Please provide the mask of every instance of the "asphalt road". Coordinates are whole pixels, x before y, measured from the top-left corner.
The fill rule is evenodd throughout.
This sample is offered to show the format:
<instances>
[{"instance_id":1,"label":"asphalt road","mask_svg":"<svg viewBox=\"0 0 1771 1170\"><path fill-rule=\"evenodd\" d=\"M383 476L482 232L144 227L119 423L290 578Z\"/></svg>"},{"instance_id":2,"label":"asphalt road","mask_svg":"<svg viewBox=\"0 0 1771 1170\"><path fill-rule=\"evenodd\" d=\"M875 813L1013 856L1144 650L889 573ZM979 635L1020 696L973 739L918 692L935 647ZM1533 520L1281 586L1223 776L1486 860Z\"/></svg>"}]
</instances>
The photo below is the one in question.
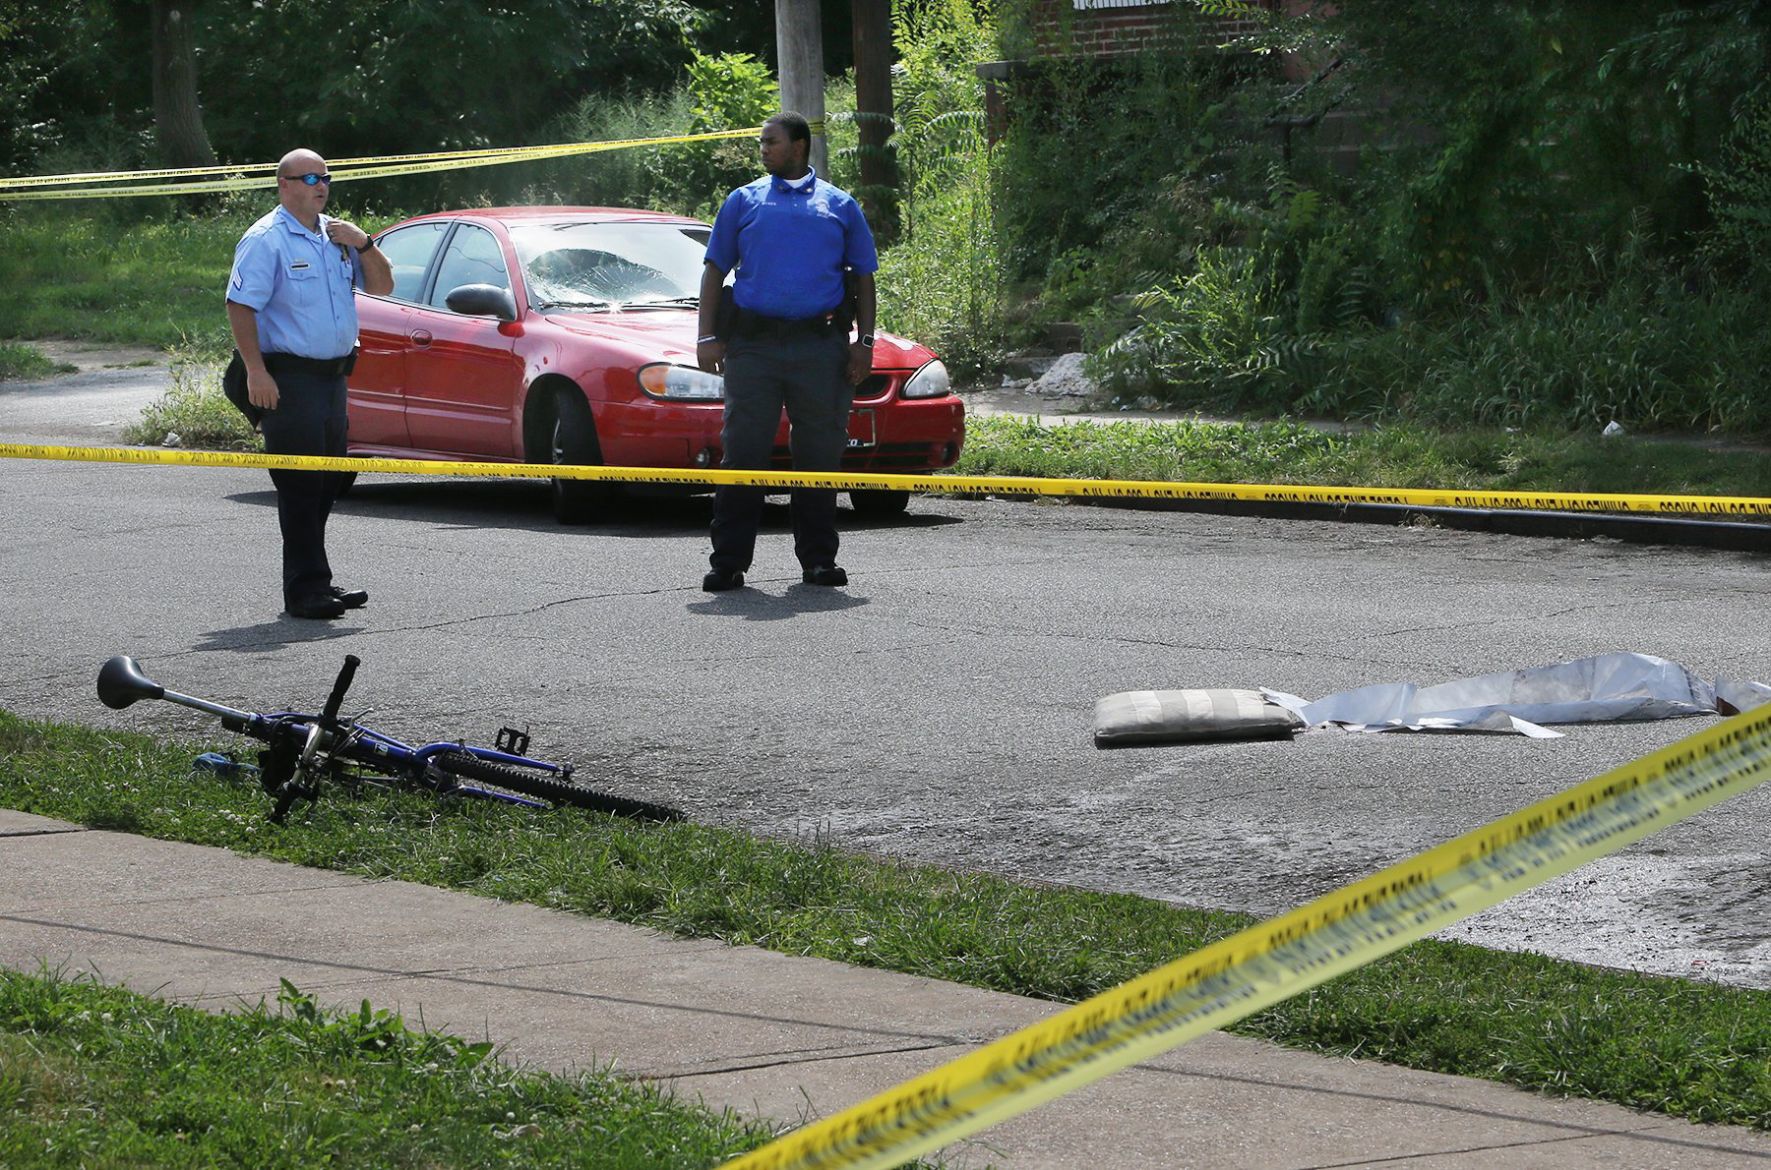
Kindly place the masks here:
<instances>
[{"instance_id":1,"label":"asphalt road","mask_svg":"<svg viewBox=\"0 0 1771 1170\"><path fill-rule=\"evenodd\" d=\"M706 499L636 500L606 525L558 528L539 484L364 478L333 519L331 555L341 583L368 589L372 604L337 623L303 623L280 616L274 500L263 472L3 461L0 476L0 705L26 716L189 733L208 730L196 713L157 703L114 714L97 704L92 681L106 656L130 652L167 687L253 708L319 706L344 653L364 660L347 708L374 708L378 725L411 738L487 737L505 721L530 727L537 751L566 755L613 789L677 804L698 819L911 858L1210 906L1276 912L1702 728L1710 719L1570 727L1565 738L1313 732L1288 742L1095 750L1088 729L1095 699L1127 689L1267 685L1309 698L1366 684L1446 679L1627 649L1673 658L1703 675L1771 680L1771 578L1757 555L1459 532L1104 509L1067 504L917 499L901 521L869 524L844 513L847 591L799 585L784 508L772 508L749 590L704 595ZM1615 965L1771 988L1771 791L1760 790L1479 916L1450 936ZM94 386L86 374L46 387L0 386L0 436L99 442L119 407L153 395L147 383Z\"/></svg>"}]
</instances>

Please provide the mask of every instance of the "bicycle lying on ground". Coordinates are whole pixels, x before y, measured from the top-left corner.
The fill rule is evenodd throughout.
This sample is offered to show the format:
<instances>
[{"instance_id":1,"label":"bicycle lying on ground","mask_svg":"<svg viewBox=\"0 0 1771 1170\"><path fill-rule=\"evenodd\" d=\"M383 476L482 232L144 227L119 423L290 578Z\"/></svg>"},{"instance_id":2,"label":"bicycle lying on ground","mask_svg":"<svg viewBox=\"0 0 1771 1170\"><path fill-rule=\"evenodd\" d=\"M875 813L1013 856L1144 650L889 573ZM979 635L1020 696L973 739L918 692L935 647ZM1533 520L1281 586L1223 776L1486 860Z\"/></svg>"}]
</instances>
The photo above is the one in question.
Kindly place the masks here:
<instances>
[{"instance_id":1,"label":"bicycle lying on ground","mask_svg":"<svg viewBox=\"0 0 1771 1170\"><path fill-rule=\"evenodd\" d=\"M262 741L268 746L258 753L259 783L275 802L269 820L281 824L296 800L316 801L325 781L352 788L367 783L424 791L438 795L496 799L531 807L571 806L648 820L682 820L682 812L667 806L597 791L574 782L572 766L525 757L530 736L509 726L498 731L495 748L476 747L462 742L435 742L415 747L337 714L361 660L348 654L321 714L290 711L261 714L174 692L146 676L133 658L118 654L105 663L97 679L98 696L106 706L121 710L142 699L162 699L219 717L224 729Z\"/></svg>"}]
</instances>

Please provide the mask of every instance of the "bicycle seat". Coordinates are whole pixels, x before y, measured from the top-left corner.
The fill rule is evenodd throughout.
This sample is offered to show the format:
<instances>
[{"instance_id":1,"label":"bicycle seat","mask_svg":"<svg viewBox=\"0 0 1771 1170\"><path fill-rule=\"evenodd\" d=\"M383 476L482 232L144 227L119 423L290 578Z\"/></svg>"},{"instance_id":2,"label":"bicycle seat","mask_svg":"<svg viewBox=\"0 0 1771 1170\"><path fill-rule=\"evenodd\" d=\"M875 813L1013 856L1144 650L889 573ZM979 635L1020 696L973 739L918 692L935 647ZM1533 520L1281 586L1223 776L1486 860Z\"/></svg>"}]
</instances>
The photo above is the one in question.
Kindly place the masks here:
<instances>
[{"instance_id":1,"label":"bicycle seat","mask_svg":"<svg viewBox=\"0 0 1771 1170\"><path fill-rule=\"evenodd\" d=\"M124 709L140 699L158 699L164 697L164 688L145 675L135 660L127 655L117 655L109 659L102 668L97 680L98 696L106 706L115 709Z\"/></svg>"}]
</instances>

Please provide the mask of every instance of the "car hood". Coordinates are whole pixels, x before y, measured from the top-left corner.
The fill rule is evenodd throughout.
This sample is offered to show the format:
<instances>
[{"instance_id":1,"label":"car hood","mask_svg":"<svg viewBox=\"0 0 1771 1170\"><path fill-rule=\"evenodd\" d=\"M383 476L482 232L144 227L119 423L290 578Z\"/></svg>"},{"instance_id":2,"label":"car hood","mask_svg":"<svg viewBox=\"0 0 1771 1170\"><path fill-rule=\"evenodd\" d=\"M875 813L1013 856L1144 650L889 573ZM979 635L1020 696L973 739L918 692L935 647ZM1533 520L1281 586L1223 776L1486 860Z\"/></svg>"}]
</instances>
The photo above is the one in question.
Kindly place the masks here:
<instances>
[{"instance_id":1,"label":"car hood","mask_svg":"<svg viewBox=\"0 0 1771 1170\"><path fill-rule=\"evenodd\" d=\"M552 325L569 332L656 353L665 360L681 360L693 365L699 313L691 309L644 309L615 312L548 312L545 317ZM935 358L935 354L920 344L894 334L879 331L876 341L874 365L876 369L917 369Z\"/></svg>"},{"instance_id":2,"label":"car hood","mask_svg":"<svg viewBox=\"0 0 1771 1170\"><path fill-rule=\"evenodd\" d=\"M698 320L696 311L680 309L654 309L617 312L548 312L545 317L552 325L571 333L658 353L664 356L693 355Z\"/></svg>"}]
</instances>

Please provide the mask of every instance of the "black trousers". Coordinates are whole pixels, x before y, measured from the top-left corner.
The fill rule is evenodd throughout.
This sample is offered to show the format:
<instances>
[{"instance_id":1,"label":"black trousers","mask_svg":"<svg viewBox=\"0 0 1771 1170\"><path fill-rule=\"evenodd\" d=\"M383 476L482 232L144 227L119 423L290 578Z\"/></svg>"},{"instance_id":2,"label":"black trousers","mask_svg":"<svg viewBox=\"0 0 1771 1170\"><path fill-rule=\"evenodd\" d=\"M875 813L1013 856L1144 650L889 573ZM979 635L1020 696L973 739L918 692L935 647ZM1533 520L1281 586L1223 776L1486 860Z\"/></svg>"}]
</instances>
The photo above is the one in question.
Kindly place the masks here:
<instances>
[{"instance_id":1,"label":"black trousers","mask_svg":"<svg viewBox=\"0 0 1771 1170\"><path fill-rule=\"evenodd\" d=\"M847 379L848 343L845 331L834 329L822 334L810 332L786 338L734 338L727 348L724 370L725 405L722 429L723 469L768 470L783 409L789 418L793 469L838 472L846 447L853 388ZM751 566L766 489L724 485L717 490L711 528L713 569L723 572L744 572ZM790 495L796 557L805 568L835 563L838 546L835 489L794 488Z\"/></svg>"},{"instance_id":2,"label":"black trousers","mask_svg":"<svg viewBox=\"0 0 1771 1170\"><path fill-rule=\"evenodd\" d=\"M326 593L333 582L325 546L325 530L332 506L343 490L347 477L344 473L272 469L269 473L277 491L278 515L282 539L282 577L285 605ZM347 453L346 376L286 368L272 371L279 390L278 407L264 416L260 425L267 453L342 457Z\"/></svg>"}]
</instances>

